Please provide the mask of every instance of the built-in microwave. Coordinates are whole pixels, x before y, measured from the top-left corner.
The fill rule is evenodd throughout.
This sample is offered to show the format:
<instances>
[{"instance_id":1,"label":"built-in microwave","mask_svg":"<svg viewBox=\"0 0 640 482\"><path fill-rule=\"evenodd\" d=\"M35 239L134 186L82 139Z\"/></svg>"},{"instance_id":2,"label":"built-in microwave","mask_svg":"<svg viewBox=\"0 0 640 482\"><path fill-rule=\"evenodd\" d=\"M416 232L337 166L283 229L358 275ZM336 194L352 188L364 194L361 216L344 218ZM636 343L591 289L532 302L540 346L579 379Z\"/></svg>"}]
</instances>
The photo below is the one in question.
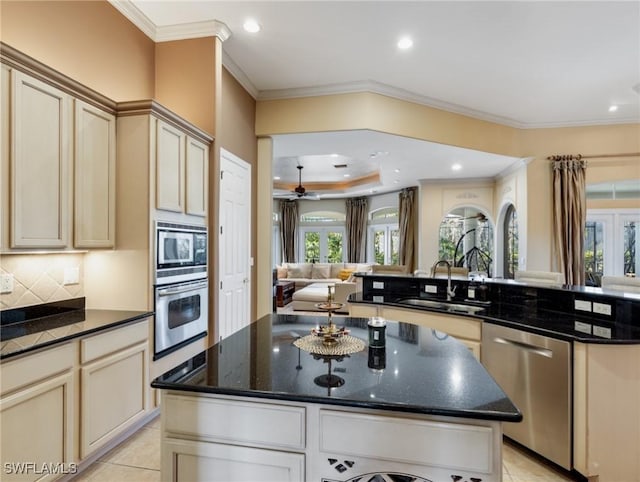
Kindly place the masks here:
<instances>
[{"instance_id":1,"label":"built-in microwave","mask_svg":"<svg viewBox=\"0 0 640 482\"><path fill-rule=\"evenodd\" d=\"M206 226L180 224L161 221L156 221L156 283L157 285L207 278L207 230Z\"/></svg>"}]
</instances>

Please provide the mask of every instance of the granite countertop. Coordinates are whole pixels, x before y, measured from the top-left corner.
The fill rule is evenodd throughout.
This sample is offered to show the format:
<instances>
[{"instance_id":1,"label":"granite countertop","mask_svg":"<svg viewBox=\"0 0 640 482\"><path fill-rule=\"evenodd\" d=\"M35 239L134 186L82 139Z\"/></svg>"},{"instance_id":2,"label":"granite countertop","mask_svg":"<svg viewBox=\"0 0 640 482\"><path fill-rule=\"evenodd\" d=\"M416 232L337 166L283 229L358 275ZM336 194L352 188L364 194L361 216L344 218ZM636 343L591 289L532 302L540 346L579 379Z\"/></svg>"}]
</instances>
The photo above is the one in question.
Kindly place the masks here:
<instances>
[{"instance_id":1,"label":"granite countertop","mask_svg":"<svg viewBox=\"0 0 640 482\"><path fill-rule=\"evenodd\" d=\"M15 309L2 312L2 324L0 328L0 359L4 361L23 354L70 340L143 319L152 315L153 312L125 310L106 310L84 309L84 300L72 300L59 304L50 304L22 309Z\"/></svg>"},{"instance_id":2,"label":"granite countertop","mask_svg":"<svg viewBox=\"0 0 640 482\"><path fill-rule=\"evenodd\" d=\"M351 330L350 335L365 341L362 351L343 356L323 357L298 348L293 343L318 325L327 323L327 317L271 314L260 319L154 380L151 385L155 388L346 406L374 409L518 422L523 416L465 345L444 333L407 323L387 322L384 349L368 347L367 318L335 318L337 324Z\"/></svg>"},{"instance_id":3,"label":"granite countertop","mask_svg":"<svg viewBox=\"0 0 640 482\"><path fill-rule=\"evenodd\" d=\"M560 313L549 310L540 309L534 306L524 306L494 300L481 311L473 314L469 314L406 304L399 301L404 297L391 297L382 303L375 302L368 298L363 297L361 291L350 295L349 301L353 303L374 304L381 304L403 308L436 312L459 316L468 316L481 319L485 322L496 324L568 341L574 341L586 343L611 344L640 344L640 324L631 324L599 319L595 320L575 314ZM605 333L609 336L602 336L594 334L593 326L605 329L596 333ZM580 330L585 326L591 327L590 334ZM457 303L475 304L460 299Z\"/></svg>"}]
</instances>

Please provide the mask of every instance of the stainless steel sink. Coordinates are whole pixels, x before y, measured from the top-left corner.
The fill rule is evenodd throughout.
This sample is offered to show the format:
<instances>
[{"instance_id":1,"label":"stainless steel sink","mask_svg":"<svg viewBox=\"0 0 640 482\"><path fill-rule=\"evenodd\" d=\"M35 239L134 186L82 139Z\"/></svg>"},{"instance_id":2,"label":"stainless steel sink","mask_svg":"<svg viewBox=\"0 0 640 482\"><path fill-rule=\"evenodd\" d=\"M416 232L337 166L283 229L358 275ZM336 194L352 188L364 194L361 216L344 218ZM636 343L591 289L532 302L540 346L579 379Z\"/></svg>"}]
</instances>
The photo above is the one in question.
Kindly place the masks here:
<instances>
[{"instance_id":1,"label":"stainless steel sink","mask_svg":"<svg viewBox=\"0 0 640 482\"><path fill-rule=\"evenodd\" d=\"M418 298L407 298L396 301L398 302L396 303L438 309L447 311L470 314L475 314L484 310L484 307L475 306L444 301L422 299Z\"/></svg>"}]
</instances>

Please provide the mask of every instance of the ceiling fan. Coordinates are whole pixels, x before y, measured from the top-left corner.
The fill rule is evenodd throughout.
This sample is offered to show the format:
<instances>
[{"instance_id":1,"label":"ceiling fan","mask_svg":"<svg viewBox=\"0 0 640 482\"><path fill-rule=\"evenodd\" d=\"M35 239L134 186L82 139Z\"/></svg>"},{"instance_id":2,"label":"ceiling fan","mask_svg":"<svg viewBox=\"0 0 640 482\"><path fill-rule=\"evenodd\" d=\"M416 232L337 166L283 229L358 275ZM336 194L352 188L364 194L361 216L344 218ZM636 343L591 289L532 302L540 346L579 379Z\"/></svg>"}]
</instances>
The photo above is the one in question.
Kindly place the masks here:
<instances>
[{"instance_id":1,"label":"ceiling fan","mask_svg":"<svg viewBox=\"0 0 640 482\"><path fill-rule=\"evenodd\" d=\"M275 195L274 197L286 198L291 199L301 199L303 198L309 200L319 200L320 196L319 194L307 191L305 187L302 185L301 176L302 170L304 166L299 164L295 167L298 169L299 177L299 184L291 192L291 194L283 195Z\"/></svg>"}]
</instances>

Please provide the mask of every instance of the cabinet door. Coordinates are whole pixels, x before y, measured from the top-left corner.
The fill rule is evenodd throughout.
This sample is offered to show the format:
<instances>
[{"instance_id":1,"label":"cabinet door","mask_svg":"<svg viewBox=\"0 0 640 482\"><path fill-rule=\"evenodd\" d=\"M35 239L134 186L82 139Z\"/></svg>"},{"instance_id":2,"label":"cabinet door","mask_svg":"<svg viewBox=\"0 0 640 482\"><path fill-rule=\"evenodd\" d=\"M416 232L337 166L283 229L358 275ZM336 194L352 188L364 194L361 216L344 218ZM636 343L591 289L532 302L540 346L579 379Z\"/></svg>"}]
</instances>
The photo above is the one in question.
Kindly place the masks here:
<instances>
[{"instance_id":1,"label":"cabinet door","mask_svg":"<svg viewBox=\"0 0 640 482\"><path fill-rule=\"evenodd\" d=\"M69 185L70 145L71 135L69 121L70 97L61 91L46 84L14 70L12 76L11 169L12 174L11 197L12 220L11 247L17 248L26 247L54 248L68 246Z\"/></svg>"},{"instance_id":2,"label":"cabinet door","mask_svg":"<svg viewBox=\"0 0 640 482\"><path fill-rule=\"evenodd\" d=\"M65 471L69 472L73 470L72 462L74 462L73 441L73 377L72 372L66 372L28 387L0 400L0 409L2 481L17 481L52 480L58 478Z\"/></svg>"},{"instance_id":3,"label":"cabinet door","mask_svg":"<svg viewBox=\"0 0 640 482\"><path fill-rule=\"evenodd\" d=\"M183 190L184 180L185 146L186 134L163 121L158 120L157 126L156 167L156 209L178 212L184 212L184 194Z\"/></svg>"},{"instance_id":4,"label":"cabinet door","mask_svg":"<svg viewBox=\"0 0 640 482\"><path fill-rule=\"evenodd\" d=\"M115 247L115 158L116 140L115 116L93 107L81 101L75 100L75 151L74 246L80 248Z\"/></svg>"},{"instance_id":5,"label":"cabinet door","mask_svg":"<svg viewBox=\"0 0 640 482\"><path fill-rule=\"evenodd\" d=\"M144 415L149 403L148 376L148 344L144 342L128 349L117 352L81 367L81 382L82 386L81 407L80 455L83 459L117 435Z\"/></svg>"},{"instance_id":6,"label":"cabinet door","mask_svg":"<svg viewBox=\"0 0 640 482\"><path fill-rule=\"evenodd\" d=\"M239 482L251 481L274 482L299 482L305 480L304 455L300 453L284 452L214 443L210 443L172 439L164 439L162 445L162 480L184 481Z\"/></svg>"},{"instance_id":7,"label":"cabinet door","mask_svg":"<svg viewBox=\"0 0 640 482\"><path fill-rule=\"evenodd\" d=\"M206 145L194 139L188 137L186 151L186 213L191 215L206 216L207 206L208 164L209 150Z\"/></svg>"}]
</instances>

